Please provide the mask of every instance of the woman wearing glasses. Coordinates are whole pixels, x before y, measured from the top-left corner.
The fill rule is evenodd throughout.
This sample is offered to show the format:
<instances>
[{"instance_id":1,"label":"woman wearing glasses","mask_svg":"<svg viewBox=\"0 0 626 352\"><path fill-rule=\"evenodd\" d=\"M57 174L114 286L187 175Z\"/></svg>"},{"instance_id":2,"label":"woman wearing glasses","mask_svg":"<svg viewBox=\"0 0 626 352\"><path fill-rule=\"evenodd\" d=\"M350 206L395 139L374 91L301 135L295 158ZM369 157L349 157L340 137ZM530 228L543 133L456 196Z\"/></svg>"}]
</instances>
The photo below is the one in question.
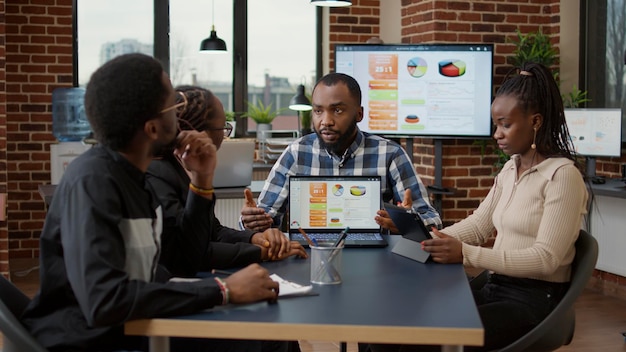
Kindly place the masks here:
<instances>
[{"instance_id":1,"label":"woman wearing glasses","mask_svg":"<svg viewBox=\"0 0 626 352\"><path fill-rule=\"evenodd\" d=\"M191 185L187 173L170 149L166 148L158 159L153 160L147 172L147 179L156 192L163 207L164 217L162 243L161 263L175 276L194 276L197 272L234 267L240 267L248 264L265 260L280 260L295 255L306 258L307 254L302 246L296 242L290 242L278 229L269 229L263 232L241 231L222 226L212 210L206 214L187 214L186 207L189 192L193 192L216 200L212 189L199 189ZM178 95L176 103L172 108L176 110L179 130L190 130L205 131L218 150L224 138L230 134L232 126L226 124L225 115L221 101L209 90L194 86L181 86L176 88ZM212 220L212 231L208 234L210 241L207 246L197 245L208 241L186 237L185 219L190 216L209 216Z\"/></svg>"}]
</instances>

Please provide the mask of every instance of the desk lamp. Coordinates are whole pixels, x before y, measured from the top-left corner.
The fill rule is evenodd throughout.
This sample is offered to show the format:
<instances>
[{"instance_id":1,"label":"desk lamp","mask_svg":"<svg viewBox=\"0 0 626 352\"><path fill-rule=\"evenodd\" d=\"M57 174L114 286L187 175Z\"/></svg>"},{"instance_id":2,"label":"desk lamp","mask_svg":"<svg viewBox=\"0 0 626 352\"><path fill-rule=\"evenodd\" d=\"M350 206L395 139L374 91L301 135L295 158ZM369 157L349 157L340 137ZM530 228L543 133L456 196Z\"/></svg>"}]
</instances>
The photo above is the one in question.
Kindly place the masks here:
<instances>
[{"instance_id":1,"label":"desk lamp","mask_svg":"<svg viewBox=\"0 0 626 352\"><path fill-rule=\"evenodd\" d=\"M289 105L289 109L297 111L298 123L298 131L302 130L301 129L300 122L300 111L308 111L312 110L311 101L306 97L305 92L305 88L303 84L300 84L297 88L296 94L291 99Z\"/></svg>"}]
</instances>

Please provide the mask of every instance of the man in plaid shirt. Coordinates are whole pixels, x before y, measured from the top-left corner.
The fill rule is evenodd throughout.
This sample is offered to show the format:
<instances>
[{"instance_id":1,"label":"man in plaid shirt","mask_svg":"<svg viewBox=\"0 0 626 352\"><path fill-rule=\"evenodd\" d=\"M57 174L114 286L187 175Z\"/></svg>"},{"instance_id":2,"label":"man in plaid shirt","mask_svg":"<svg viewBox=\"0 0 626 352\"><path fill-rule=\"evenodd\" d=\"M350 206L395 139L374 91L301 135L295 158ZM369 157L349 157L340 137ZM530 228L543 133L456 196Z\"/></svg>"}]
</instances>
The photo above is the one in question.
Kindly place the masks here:
<instances>
[{"instance_id":1,"label":"man in plaid shirt","mask_svg":"<svg viewBox=\"0 0 626 352\"><path fill-rule=\"evenodd\" d=\"M382 201L399 203L421 215L427 225L433 225L440 228L442 223L439 215L429 202L427 192L407 154L399 144L379 136L360 131L357 124L363 117L363 109L361 105L361 91L357 81L350 76L340 73L330 73L322 78L315 86L312 97L314 134L305 135L289 145L273 166L258 199L258 204L255 204L250 190L246 190L246 202L241 212L241 220L244 227L260 231L272 226L280 226L283 217L287 210L288 182L288 175L381 175ZM384 210L379 210L375 220L384 228L397 232L395 226Z\"/></svg>"}]
</instances>

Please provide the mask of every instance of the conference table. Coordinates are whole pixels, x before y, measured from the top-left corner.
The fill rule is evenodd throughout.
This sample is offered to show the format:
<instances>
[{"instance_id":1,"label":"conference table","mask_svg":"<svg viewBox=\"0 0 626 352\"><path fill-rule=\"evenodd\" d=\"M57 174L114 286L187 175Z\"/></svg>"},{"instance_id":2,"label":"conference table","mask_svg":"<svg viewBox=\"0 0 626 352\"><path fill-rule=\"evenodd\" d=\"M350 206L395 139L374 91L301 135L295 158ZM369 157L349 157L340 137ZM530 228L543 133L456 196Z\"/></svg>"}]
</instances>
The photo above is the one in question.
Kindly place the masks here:
<instances>
[{"instance_id":1,"label":"conference table","mask_svg":"<svg viewBox=\"0 0 626 352\"><path fill-rule=\"evenodd\" d=\"M463 345L478 346L483 345L483 329L463 266L459 264L420 263L390 252L399 236L385 236L390 244L385 248L345 248L342 254L342 283L337 285L314 285L313 291L317 295L280 298L274 305L266 302L218 307L191 315L130 321L125 324L125 334L149 336L151 352L169 351L169 337L221 338L275 340L301 340L442 345L442 351L463 351ZM262 263L265 268L287 280L302 284L309 284L310 274L310 259L289 258L283 261Z\"/></svg>"}]
</instances>

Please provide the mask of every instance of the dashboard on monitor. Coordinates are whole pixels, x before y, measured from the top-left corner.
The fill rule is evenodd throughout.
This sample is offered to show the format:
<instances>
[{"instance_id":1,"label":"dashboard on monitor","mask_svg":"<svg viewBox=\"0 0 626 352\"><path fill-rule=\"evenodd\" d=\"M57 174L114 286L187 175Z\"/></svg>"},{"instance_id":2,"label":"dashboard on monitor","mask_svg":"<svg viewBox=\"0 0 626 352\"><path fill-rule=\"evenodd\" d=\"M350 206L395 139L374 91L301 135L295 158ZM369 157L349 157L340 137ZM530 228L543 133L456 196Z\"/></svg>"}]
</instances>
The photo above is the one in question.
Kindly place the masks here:
<instances>
[{"instance_id":1,"label":"dashboard on monitor","mask_svg":"<svg viewBox=\"0 0 626 352\"><path fill-rule=\"evenodd\" d=\"M361 87L363 97L364 119L358 124L361 130L376 134L393 136L421 136L463 138L489 137L491 133L490 107L492 99L493 59L493 44L338 44L335 48L335 71L350 75L356 79Z\"/></svg>"},{"instance_id":2,"label":"dashboard on monitor","mask_svg":"<svg viewBox=\"0 0 626 352\"><path fill-rule=\"evenodd\" d=\"M574 109L565 109L565 116L570 136L576 153L582 156L591 157L620 157L622 144L621 137L622 111L618 108L578 108Z\"/></svg>"}]
</instances>

